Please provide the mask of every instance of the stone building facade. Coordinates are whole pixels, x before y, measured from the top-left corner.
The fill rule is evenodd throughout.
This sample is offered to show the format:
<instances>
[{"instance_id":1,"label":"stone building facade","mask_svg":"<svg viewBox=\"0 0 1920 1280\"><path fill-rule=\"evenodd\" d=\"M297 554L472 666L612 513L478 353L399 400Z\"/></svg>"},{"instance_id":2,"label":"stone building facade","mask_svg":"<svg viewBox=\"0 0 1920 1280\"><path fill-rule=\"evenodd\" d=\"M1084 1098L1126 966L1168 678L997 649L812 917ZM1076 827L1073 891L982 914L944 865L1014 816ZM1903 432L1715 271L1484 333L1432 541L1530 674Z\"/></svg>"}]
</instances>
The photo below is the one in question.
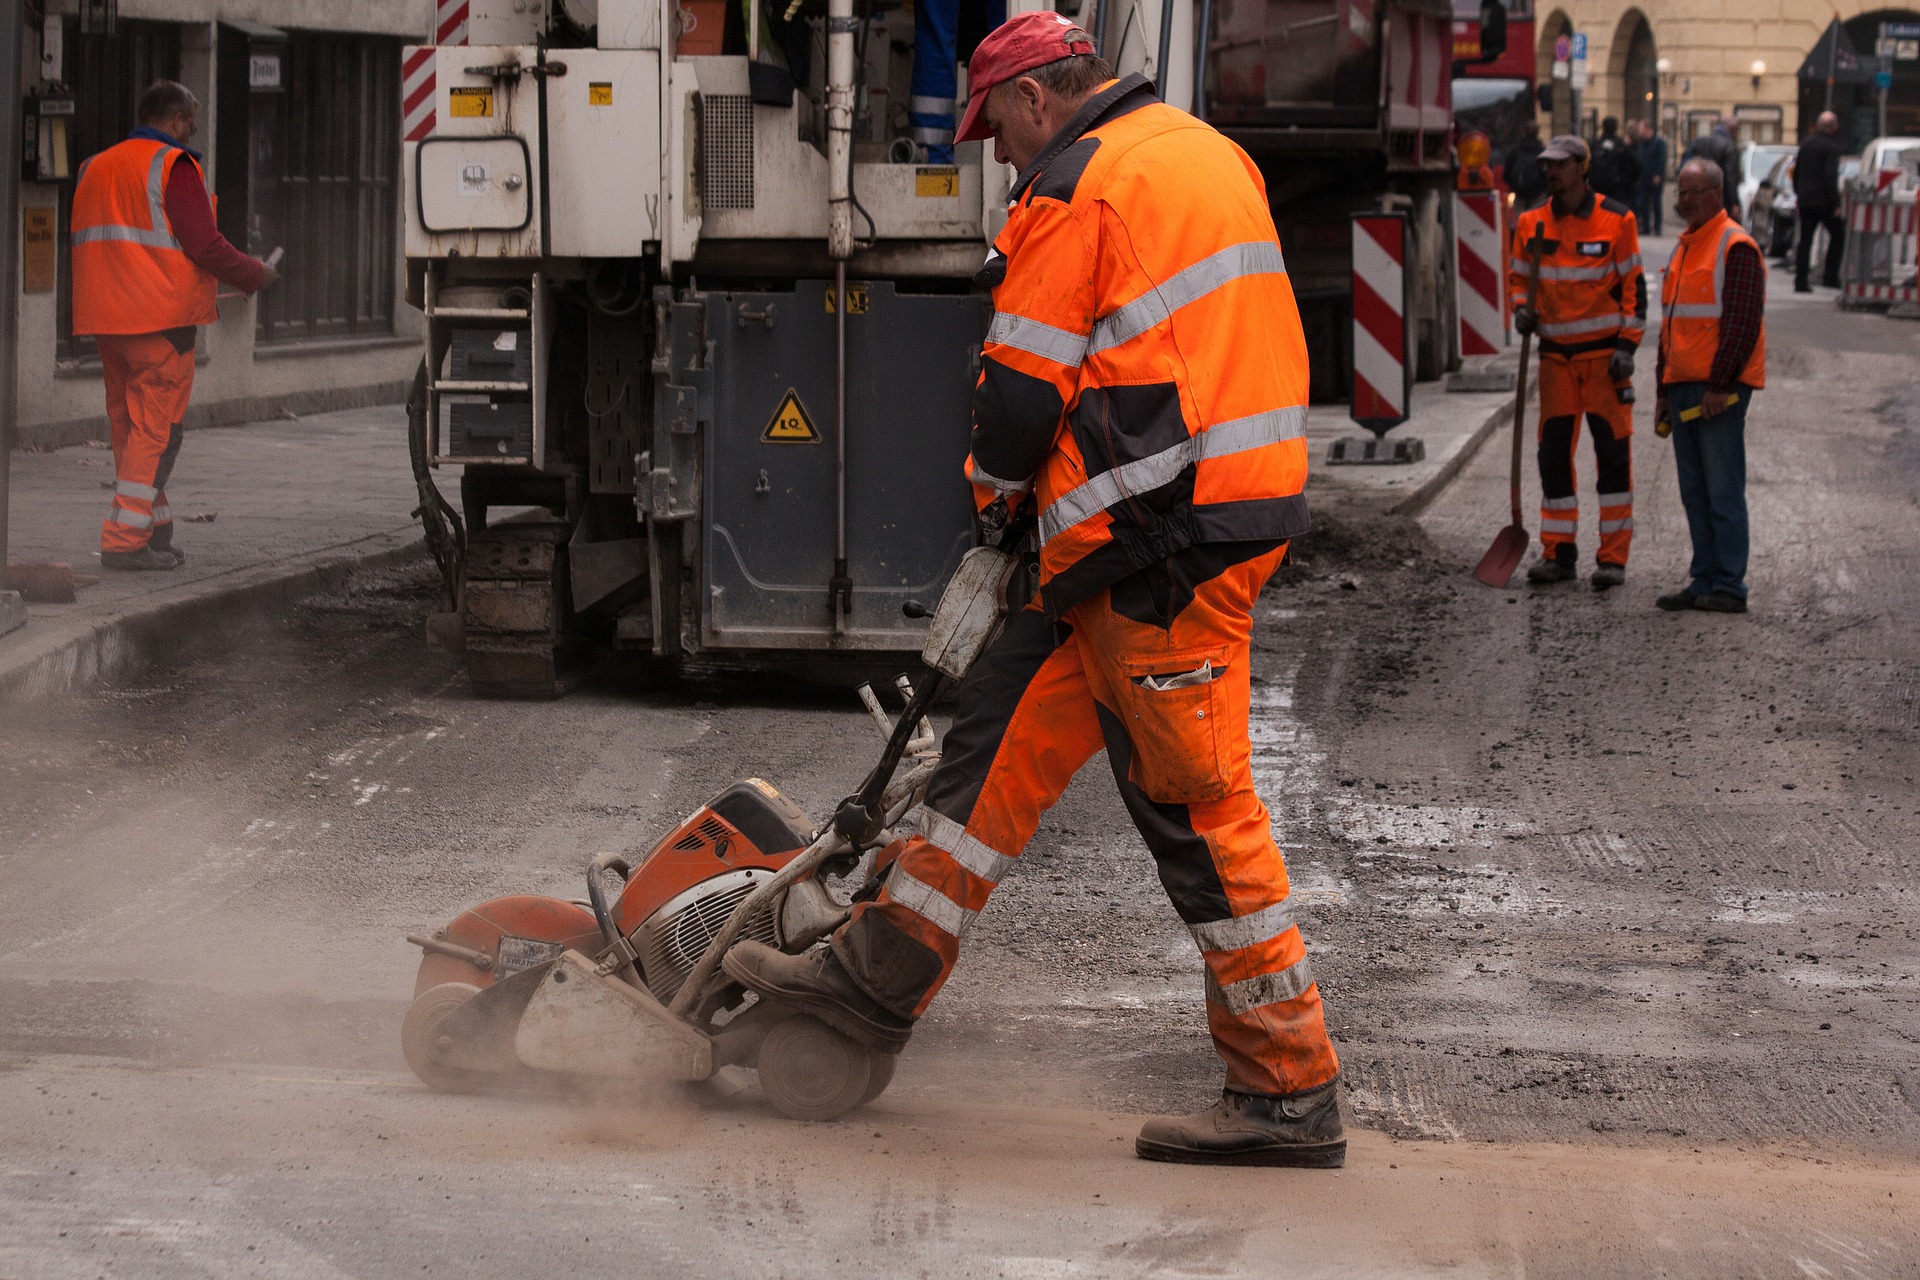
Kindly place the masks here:
<instances>
[{"instance_id":1,"label":"stone building facade","mask_svg":"<svg viewBox=\"0 0 1920 1280\"><path fill-rule=\"evenodd\" d=\"M180 79L203 103L192 147L202 150L222 232L241 248L261 256L284 247L280 282L258 298L221 297L221 320L202 329L191 427L401 400L419 359L420 317L404 302L398 69L401 45L420 42L431 25L432 0L119 0L111 31L100 30L99 4L83 19L81 0L30 0L19 45L33 158L22 174L18 311L19 441L42 446L102 436L104 397L91 339L70 333L71 283L65 241L74 175L83 159L126 136L138 93L155 78Z\"/></svg>"}]
</instances>

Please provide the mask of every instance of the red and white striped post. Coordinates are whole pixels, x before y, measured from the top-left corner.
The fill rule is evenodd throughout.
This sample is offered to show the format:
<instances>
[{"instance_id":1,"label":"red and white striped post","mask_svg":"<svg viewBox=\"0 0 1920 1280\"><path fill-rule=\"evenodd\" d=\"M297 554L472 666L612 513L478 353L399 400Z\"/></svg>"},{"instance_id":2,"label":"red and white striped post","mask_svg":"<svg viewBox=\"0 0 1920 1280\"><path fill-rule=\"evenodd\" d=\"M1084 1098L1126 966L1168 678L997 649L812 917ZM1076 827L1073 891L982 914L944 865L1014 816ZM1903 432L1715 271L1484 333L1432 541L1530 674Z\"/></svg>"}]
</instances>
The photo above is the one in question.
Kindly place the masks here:
<instances>
[{"instance_id":1,"label":"red and white striped post","mask_svg":"<svg viewBox=\"0 0 1920 1280\"><path fill-rule=\"evenodd\" d=\"M1462 357L1495 355L1506 346L1507 334L1501 288L1502 203L1496 191L1458 191L1454 194L1456 246L1456 309L1459 320L1459 347Z\"/></svg>"},{"instance_id":2,"label":"red and white striped post","mask_svg":"<svg viewBox=\"0 0 1920 1280\"><path fill-rule=\"evenodd\" d=\"M402 53L403 139L407 142L419 142L432 133L436 119L437 83L434 48L409 46Z\"/></svg>"},{"instance_id":3,"label":"red and white striped post","mask_svg":"<svg viewBox=\"0 0 1920 1280\"><path fill-rule=\"evenodd\" d=\"M1412 383L1406 300L1407 217L1403 212L1356 213L1352 219L1353 383L1350 417L1380 436L1408 418Z\"/></svg>"}]
</instances>

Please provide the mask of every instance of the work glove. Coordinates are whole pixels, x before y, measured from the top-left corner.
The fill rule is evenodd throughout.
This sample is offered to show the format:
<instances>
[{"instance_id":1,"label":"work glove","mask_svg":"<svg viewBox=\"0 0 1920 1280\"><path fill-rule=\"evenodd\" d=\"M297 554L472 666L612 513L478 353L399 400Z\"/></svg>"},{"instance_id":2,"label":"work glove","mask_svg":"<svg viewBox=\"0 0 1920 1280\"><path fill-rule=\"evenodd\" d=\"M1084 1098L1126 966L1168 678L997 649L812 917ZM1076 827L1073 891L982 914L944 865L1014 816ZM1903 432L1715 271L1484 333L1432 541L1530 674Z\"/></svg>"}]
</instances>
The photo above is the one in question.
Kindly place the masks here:
<instances>
[{"instance_id":1,"label":"work glove","mask_svg":"<svg viewBox=\"0 0 1920 1280\"><path fill-rule=\"evenodd\" d=\"M1617 347L1611 358L1608 367L1609 378L1616 384L1631 382L1634 372L1635 352Z\"/></svg>"},{"instance_id":2,"label":"work glove","mask_svg":"<svg viewBox=\"0 0 1920 1280\"><path fill-rule=\"evenodd\" d=\"M1523 336L1529 336L1535 333L1537 326L1537 311L1531 306L1523 304L1514 309L1514 329Z\"/></svg>"}]
</instances>

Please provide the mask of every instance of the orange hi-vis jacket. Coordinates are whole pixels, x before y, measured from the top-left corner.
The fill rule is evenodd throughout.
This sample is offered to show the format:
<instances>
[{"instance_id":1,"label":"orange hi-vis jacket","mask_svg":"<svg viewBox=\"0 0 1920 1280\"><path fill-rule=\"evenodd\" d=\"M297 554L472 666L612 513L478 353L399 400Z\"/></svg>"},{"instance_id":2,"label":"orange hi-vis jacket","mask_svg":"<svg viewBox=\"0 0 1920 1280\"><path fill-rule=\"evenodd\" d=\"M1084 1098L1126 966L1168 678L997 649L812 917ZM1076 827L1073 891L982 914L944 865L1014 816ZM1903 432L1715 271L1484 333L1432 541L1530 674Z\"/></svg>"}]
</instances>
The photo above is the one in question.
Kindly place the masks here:
<instances>
[{"instance_id":1,"label":"orange hi-vis jacket","mask_svg":"<svg viewBox=\"0 0 1920 1280\"><path fill-rule=\"evenodd\" d=\"M1015 181L1009 217L977 279L994 287L995 309L975 395L969 473L980 509L1037 498L1040 520L1042 601L1052 618L1108 585L1195 544L1286 540L1306 531L1304 429L1310 377L1303 332L1259 172L1241 149L1192 115L1159 102L1146 79L1133 74L1098 91Z\"/></svg>"},{"instance_id":2,"label":"orange hi-vis jacket","mask_svg":"<svg viewBox=\"0 0 1920 1280\"><path fill-rule=\"evenodd\" d=\"M1515 308L1526 303L1530 258L1526 245L1538 227L1557 247L1543 255L1535 304L1542 355L1569 357L1624 348L1636 351L1645 331L1647 296L1635 221L1628 207L1591 191L1582 205L1565 218L1556 217L1551 200L1516 217L1506 282Z\"/></svg>"},{"instance_id":3,"label":"orange hi-vis jacket","mask_svg":"<svg viewBox=\"0 0 1920 1280\"><path fill-rule=\"evenodd\" d=\"M140 334L211 323L218 318L215 277L191 262L175 238L164 208L165 187L173 162L196 163L190 154L152 139L132 137L92 157L82 166L74 194L70 224L73 271L73 329L76 334Z\"/></svg>"},{"instance_id":4,"label":"orange hi-vis jacket","mask_svg":"<svg viewBox=\"0 0 1920 1280\"><path fill-rule=\"evenodd\" d=\"M1708 382L1719 345L1725 272L1728 253L1738 243L1758 248L1752 237L1722 210L1699 228L1682 233L1662 280L1662 326L1660 340L1664 361L1664 383ZM1763 319L1755 346L1737 380L1756 389L1764 387L1765 361L1765 328Z\"/></svg>"}]
</instances>

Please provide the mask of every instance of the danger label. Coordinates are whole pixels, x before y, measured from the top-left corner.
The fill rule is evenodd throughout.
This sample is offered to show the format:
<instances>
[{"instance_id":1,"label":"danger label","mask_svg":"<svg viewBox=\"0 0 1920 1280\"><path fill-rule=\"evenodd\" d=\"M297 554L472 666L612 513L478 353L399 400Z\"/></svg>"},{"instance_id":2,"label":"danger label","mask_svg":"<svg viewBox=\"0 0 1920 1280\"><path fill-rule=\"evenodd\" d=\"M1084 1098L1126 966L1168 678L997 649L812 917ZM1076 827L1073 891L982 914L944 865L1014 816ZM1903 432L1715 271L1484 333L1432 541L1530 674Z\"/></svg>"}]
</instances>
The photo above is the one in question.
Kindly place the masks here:
<instances>
[{"instance_id":1,"label":"danger label","mask_svg":"<svg viewBox=\"0 0 1920 1280\"><path fill-rule=\"evenodd\" d=\"M456 118L479 118L490 117L494 114L493 91L490 87L454 87L449 90L449 115Z\"/></svg>"},{"instance_id":2,"label":"danger label","mask_svg":"<svg viewBox=\"0 0 1920 1280\"><path fill-rule=\"evenodd\" d=\"M790 444L819 443L821 436L795 390L789 389L772 415L761 437L763 442Z\"/></svg>"},{"instance_id":3,"label":"danger label","mask_svg":"<svg viewBox=\"0 0 1920 1280\"><path fill-rule=\"evenodd\" d=\"M613 104L613 86L611 82L590 82L588 99L591 106L609 106Z\"/></svg>"}]
</instances>

